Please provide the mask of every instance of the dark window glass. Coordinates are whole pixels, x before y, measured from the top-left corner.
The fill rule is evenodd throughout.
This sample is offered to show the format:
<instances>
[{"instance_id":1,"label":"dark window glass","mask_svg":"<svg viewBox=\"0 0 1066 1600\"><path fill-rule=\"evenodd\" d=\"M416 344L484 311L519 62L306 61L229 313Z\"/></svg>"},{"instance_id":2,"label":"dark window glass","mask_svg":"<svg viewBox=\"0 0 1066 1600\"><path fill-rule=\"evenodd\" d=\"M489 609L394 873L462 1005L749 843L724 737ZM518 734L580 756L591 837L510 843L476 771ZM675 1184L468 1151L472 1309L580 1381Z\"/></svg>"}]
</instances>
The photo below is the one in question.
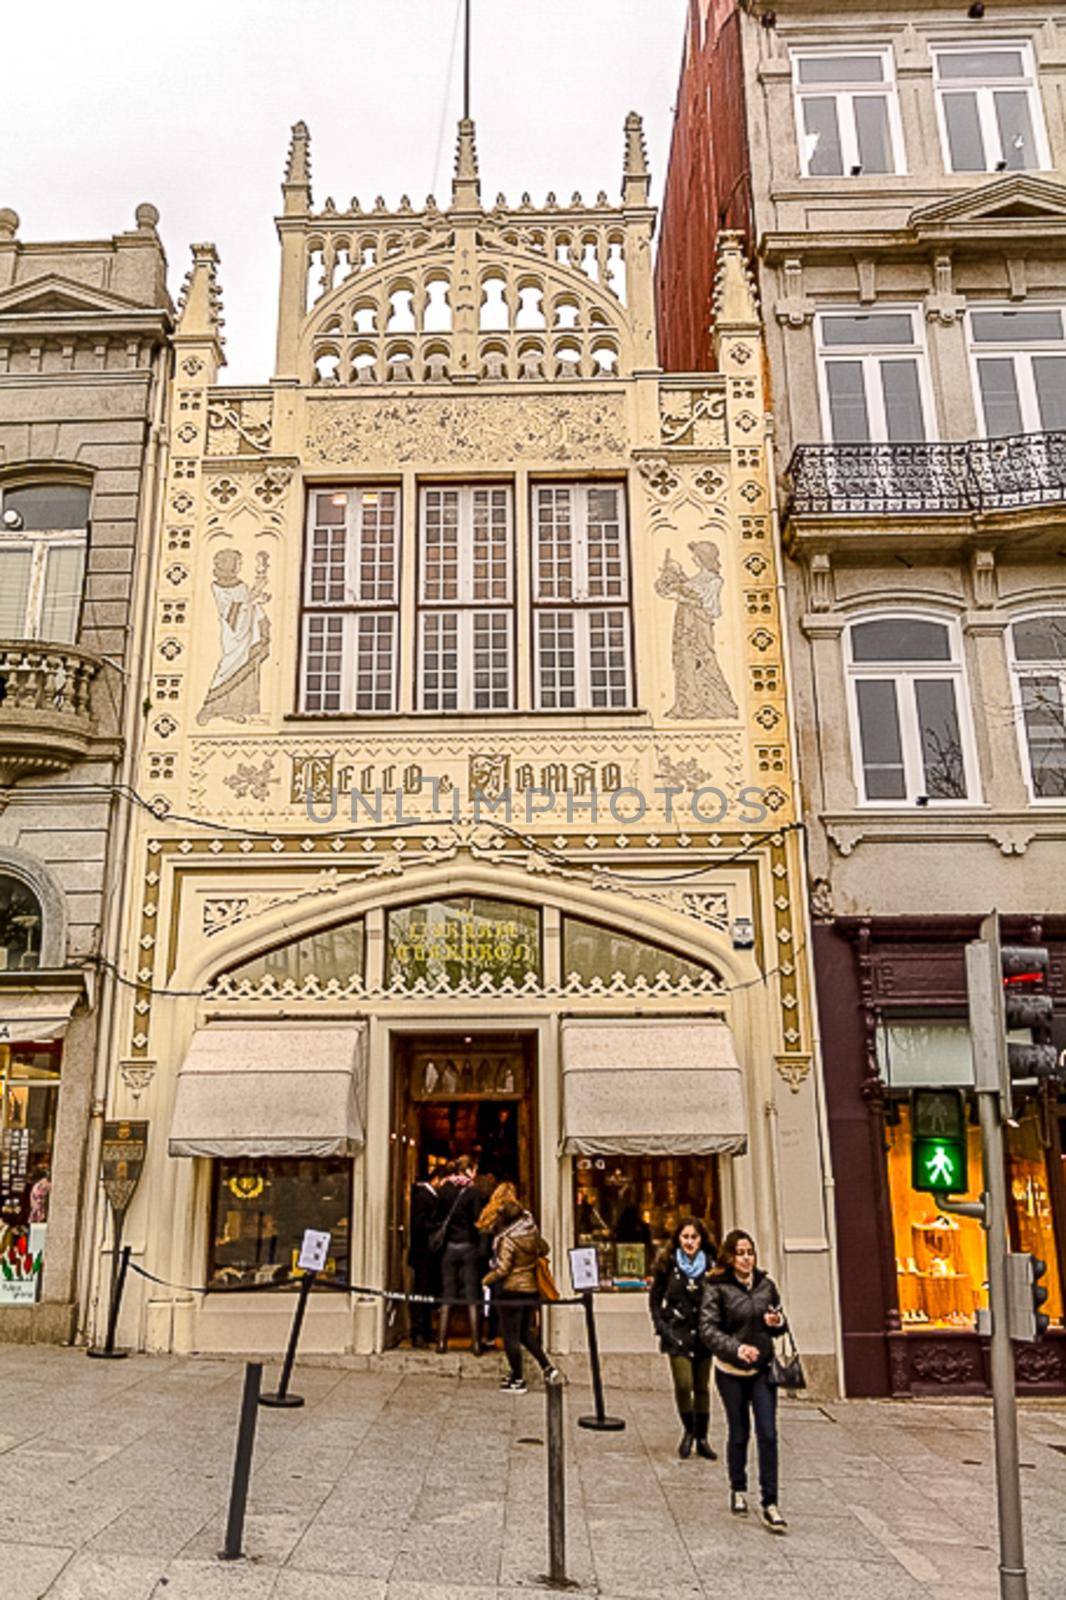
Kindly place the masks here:
<instances>
[{"instance_id":1,"label":"dark window glass","mask_svg":"<svg viewBox=\"0 0 1066 1600\"><path fill-rule=\"evenodd\" d=\"M917 362L912 360L888 360L880 364L887 436L889 443L924 441L925 433Z\"/></svg>"},{"instance_id":2,"label":"dark window glass","mask_svg":"<svg viewBox=\"0 0 1066 1600\"><path fill-rule=\"evenodd\" d=\"M827 362L826 373L832 438L835 443L868 442L870 438L869 418L865 392L862 363L857 361L834 361Z\"/></svg>"},{"instance_id":3,"label":"dark window glass","mask_svg":"<svg viewBox=\"0 0 1066 1600\"><path fill-rule=\"evenodd\" d=\"M600 980L608 985L617 974L622 974L629 983L641 978L652 984L663 973L672 983L685 978L697 984L716 974L703 964L677 955L661 947L586 921L566 917L563 926L563 965L564 979L575 976L585 983Z\"/></svg>"},{"instance_id":4,"label":"dark window glass","mask_svg":"<svg viewBox=\"0 0 1066 1600\"><path fill-rule=\"evenodd\" d=\"M713 1240L719 1240L719 1198L717 1161L712 1157L589 1156L573 1158L574 1235L577 1246L595 1246L599 1259L601 1286L609 1290L644 1291L653 1268L656 1254L665 1246L682 1218L690 1215L704 1221Z\"/></svg>"},{"instance_id":5,"label":"dark window glass","mask_svg":"<svg viewBox=\"0 0 1066 1600\"><path fill-rule=\"evenodd\" d=\"M1008 357L979 359L977 365L986 433L991 437L1003 437L1022 433L1022 417L1014 361Z\"/></svg>"},{"instance_id":6,"label":"dark window glass","mask_svg":"<svg viewBox=\"0 0 1066 1600\"><path fill-rule=\"evenodd\" d=\"M853 98L853 106L860 165L864 173L879 174L890 173L893 169L889 127L888 104L885 95L858 95Z\"/></svg>"},{"instance_id":7,"label":"dark window glass","mask_svg":"<svg viewBox=\"0 0 1066 1600\"><path fill-rule=\"evenodd\" d=\"M943 96L944 115L947 129L951 168L955 172L988 170L979 117L977 95L972 92L947 94Z\"/></svg>"},{"instance_id":8,"label":"dark window glass","mask_svg":"<svg viewBox=\"0 0 1066 1600\"><path fill-rule=\"evenodd\" d=\"M949 632L943 624L916 618L892 617L855 624L851 630L853 660L861 662L947 661L951 659Z\"/></svg>"},{"instance_id":9,"label":"dark window glass","mask_svg":"<svg viewBox=\"0 0 1066 1600\"><path fill-rule=\"evenodd\" d=\"M42 929L42 908L35 894L22 880L6 874L0 876L0 970L31 970L39 967Z\"/></svg>"},{"instance_id":10,"label":"dark window glass","mask_svg":"<svg viewBox=\"0 0 1066 1600\"><path fill-rule=\"evenodd\" d=\"M90 495L88 488L66 485L33 485L6 490L3 495L3 511L17 511L25 531L66 530L83 529L87 525Z\"/></svg>"},{"instance_id":11,"label":"dark window glass","mask_svg":"<svg viewBox=\"0 0 1066 1600\"><path fill-rule=\"evenodd\" d=\"M1032 310L974 311L971 319L973 339L978 343L1006 343L1016 347L1021 344L1039 340L1060 341L1063 336L1062 312L1057 309Z\"/></svg>"},{"instance_id":12,"label":"dark window glass","mask_svg":"<svg viewBox=\"0 0 1066 1600\"><path fill-rule=\"evenodd\" d=\"M967 796L965 772L954 683L943 679L916 681L915 690L926 794L933 799L962 799Z\"/></svg>"},{"instance_id":13,"label":"dark window glass","mask_svg":"<svg viewBox=\"0 0 1066 1600\"><path fill-rule=\"evenodd\" d=\"M1033 376L1038 399L1041 428L1047 432L1066 430L1066 356L1034 356L1032 360Z\"/></svg>"},{"instance_id":14,"label":"dark window glass","mask_svg":"<svg viewBox=\"0 0 1066 1600\"><path fill-rule=\"evenodd\" d=\"M295 1268L304 1232L308 1229L330 1232L332 1238L325 1274L344 1280L348 1278L351 1163L344 1159L250 1158L216 1160L209 1280L212 1285L235 1287L287 1277Z\"/></svg>"},{"instance_id":15,"label":"dark window glass","mask_svg":"<svg viewBox=\"0 0 1066 1600\"><path fill-rule=\"evenodd\" d=\"M856 687L866 799L906 799L906 787L896 690L896 686L891 680L859 680Z\"/></svg>"},{"instance_id":16,"label":"dark window glass","mask_svg":"<svg viewBox=\"0 0 1066 1600\"><path fill-rule=\"evenodd\" d=\"M1063 680L1057 677L1033 677L1022 679L1022 704L1034 793L1039 798L1060 798L1066 796L1066 709L1063 698Z\"/></svg>"},{"instance_id":17,"label":"dark window glass","mask_svg":"<svg viewBox=\"0 0 1066 1600\"><path fill-rule=\"evenodd\" d=\"M1042 616L1015 623L1012 629L1015 656L1020 661L1066 661L1066 613Z\"/></svg>"},{"instance_id":18,"label":"dark window glass","mask_svg":"<svg viewBox=\"0 0 1066 1600\"><path fill-rule=\"evenodd\" d=\"M855 345L870 347L901 344L908 345L915 343L912 320L910 313L875 312L867 314L843 315L827 315L822 320L822 338L826 346Z\"/></svg>"},{"instance_id":19,"label":"dark window glass","mask_svg":"<svg viewBox=\"0 0 1066 1600\"><path fill-rule=\"evenodd\" d=\"M1022 170L1035 168L1037 161L1029 94L1024 90L999 90L993 96L1002 152L1002 159L1007 170Z\"/></svg>"},{"instance_id":20,"label":"dark window glass","mask_svg":"<svg viewBox=\"0 0 1066 1600\"><path fill-rule=\"evenodd\" d=\"M290 980L301 983L313 977L323 982L335 979L343 982L364 976L364 922L358 920L306 936L242 962L228 971L224 976L233 981L259 981L270 976L279 982Z\"/></svg>"},{"instance_id":21,"label":"dark window glass","mask_svg":"<svg viewBox=\"0 0 1066 1600\"><path fill-rule=\"evenodd\" d=\"M834 97L806 97L803 102L804 127L807 140L807 170L809 175L841 175L843 171L842 154L837 105Z\"/></svg>"}]
</instances>

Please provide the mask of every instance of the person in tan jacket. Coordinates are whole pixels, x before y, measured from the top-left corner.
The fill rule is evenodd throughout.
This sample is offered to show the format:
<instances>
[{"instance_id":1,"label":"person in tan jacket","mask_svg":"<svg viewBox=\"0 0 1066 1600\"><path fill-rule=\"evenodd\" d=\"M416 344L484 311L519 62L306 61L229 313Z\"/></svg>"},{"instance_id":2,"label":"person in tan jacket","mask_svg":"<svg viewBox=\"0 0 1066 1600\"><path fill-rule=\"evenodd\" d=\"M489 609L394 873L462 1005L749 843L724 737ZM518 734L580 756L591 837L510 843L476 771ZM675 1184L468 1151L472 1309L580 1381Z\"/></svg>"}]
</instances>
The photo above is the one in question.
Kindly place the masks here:
<instances>
[{"instance_id":1,"label":"person in tan jacket","mask_svg":"<svg viewBox=\"0 0 1066 1600\"><path fill-rule=\"evenodd\" d=\"M531 1354L541 1369L546 1382L558 1382L562 1380L545 1353L538 1329L537 1308L537 1261L548 1255L549 1249L531 1213L516 1202L510 1201L502 1205L497 1213L492 1268L483 1278L483 1284L492 1289L499 1316L500 1328L509 1365L509 1374L501 1383L501 1389L513 1393L527 1393L523 1370L523 1346Z\"/></svg>"}]
</instances>

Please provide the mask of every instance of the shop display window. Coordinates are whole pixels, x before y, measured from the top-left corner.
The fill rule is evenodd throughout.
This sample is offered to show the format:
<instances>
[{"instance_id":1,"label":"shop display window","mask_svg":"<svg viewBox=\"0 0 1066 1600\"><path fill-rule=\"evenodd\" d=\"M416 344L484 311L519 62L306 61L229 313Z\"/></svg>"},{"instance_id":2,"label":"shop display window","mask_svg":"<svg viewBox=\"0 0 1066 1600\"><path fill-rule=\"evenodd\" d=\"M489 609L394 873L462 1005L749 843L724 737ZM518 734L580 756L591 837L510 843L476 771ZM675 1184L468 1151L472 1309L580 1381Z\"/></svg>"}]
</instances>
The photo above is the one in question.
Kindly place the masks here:
<instances>
[{"instance_id":1,"label":"shop display window","mask_svg":"<svg viewBox=\"0 0 1066 1600\"><path fill-rule=\"evenodd\" d=\"M52 1153L59 1095L61 1048L59 1043L0 1044L0 1303L33 1303L38 1297L46 1243L51 1184Z\"/></svg>"},{"instance_id":2,"label":"shop display window","mask_svg":"<svg viewBox=\"0 0 1066 1600\"><path fill-rule=\"evenodd\" d=\"M313 977L322 982L337 980L344 983L364 975L365 922L360 918L275 947L229 969L224 976L229 980L257 982L269 977L279 982L290 980L300 984Z\"/></svg>"},{"instance_id":3,"label":"shop display window","mask_svg":"<svg viewBox=\"0 0 1066 1600\"><path fill-rule=\"evenodd\" d=\"M42 926L42 910L39 902L29 887L16 877L0 873L0 970L21 971L37 969L40 965L40 945Z\"/></svg>"},{"instance_id":4,"label":"shop display window","mask_svg":"<svg viewBox=\"0 0 1066 1600\"><path fill-rule=\"evenodd\" d=\"M624 1156L576 1156L573 1161L574 1237L577 1246L594 1246L598 1252L601 1288L617 1291L642 1291L648 1286L656 1255L666 1244L682 1217L691 1215L705 1221L713 1239L720 1238L716 1157Z\"/></svg>"},{"instance_id":5,"label":"shop display window","mask_svg":"<svg viewBox=\"0 0 1066 1600\"><path fill-rule=\"evenodd\" d=\"M677 955L664 948L617 932L607 927L573 918L566 917L563 926L563 968L565 979L576 978L585 984L600 979L605 985L621 974L629 985L639 979L653 985L662 975L672 983L686 980L702 985L714 971L700 963Z\"/></svg>"},{"instance_id":6,"label":"shop display window","mask_svg":"<svg viewBox=\"0 0 1066 1600\"><path fill-rule=\"evenodd\" d=\"M976 1219L939 1213L934 1197L911 1189L911 1134L909 1105L895 1101L886 1129L887 1160L901 1322L906 1330L974 1329L977 1311L988 1307L984 1232ZM1008 1131L1008 1167L1012 1206L1011 1224L1013 1248L1032 1252L1047 1263L1048 1313L1054 1322L1062 1322L1063 1309L1045 1157L1037 1113L1030 1110ZM981 1185L981 1143L979 1129L972 1124L968 1130L971 1189L962 1199L979 1200Z\"/></svg>"},{"instance_id":7,"label":"shop display window","mask_svg":"<svg viewBox=\"0 0 1066 1600\"><path fill-rule=\"evenodd\" d=\"M540 976L540 915L535 907L472 896L466 896L405 907L387 913L387 981L411 988L421 982L433 987L457 987L462 984L488 984L494 988L508 981L517 984Z\"/></svg>"},{"instance_id":8,"label":"shop display window","mask_svg":"<svg viewBox=\"0 0 1066 1600\"><path fill-rule=\"evenodd\" d=\"M229 1288L269 1282L294 1272L304 1232L311 1228L332 1234L325 1274L347 1279L349 1259L349 1221L351 1210L351 1162L344 1159L264 1158L218 1159L214 1164L214 1189L209 1280L212 1287Z\"/></svg>"}]
</instances>

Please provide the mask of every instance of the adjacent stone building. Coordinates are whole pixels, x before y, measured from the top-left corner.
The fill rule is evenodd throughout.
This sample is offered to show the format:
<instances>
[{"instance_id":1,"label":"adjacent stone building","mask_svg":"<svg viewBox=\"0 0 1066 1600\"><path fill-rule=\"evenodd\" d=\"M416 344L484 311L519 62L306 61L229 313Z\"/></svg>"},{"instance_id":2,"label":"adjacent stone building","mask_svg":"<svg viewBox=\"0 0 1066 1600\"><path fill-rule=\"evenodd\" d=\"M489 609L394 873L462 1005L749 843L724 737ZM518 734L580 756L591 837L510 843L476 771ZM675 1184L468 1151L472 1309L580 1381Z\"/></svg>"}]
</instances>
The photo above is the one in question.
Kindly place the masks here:
<instances>
[{"instance_id":1,"label":"adjacent stone building","mask_svg":"<svg viewBox=\"0 0 1066 1600\"><path fill-rule=\"evenodd\" d=\"M596 1252L604 1349L652 1359L644 1290L653 1252L685 1213L754 1228L784 1289L815 1383L836 1385L835 1306L824 1121L804 975L808 939L788 720L758 309L736 237L722 237L717 254L715 371L664 377L657 362L648 177L639 117L627 121L622 199L482 200L472 122L461 123L450 203L312 203L308 129L295 127L283 189L277 373L251 389L220 386L219 279L214 248L196 246L177 325L169 466L149 640L151 709L136 784L154 814L137 813L130 845L121 1024L108 1091L109 1114L150 1120L148 1167L129 1217L135 1263L162 1281L131 1283L122 1337L154 1350L279 1350L293 1310L291 1293L251 1293L292 1271L305 1227L330 1232L329 1275L391 1292L408 1286L408 1197L415 1174L462 1153L517 1185L538 1211L564 1289L569 1246ZM311 1302L304 1342L317 1350L379 1352L408 1338L406 1314L379 1300L320 1293ZM549 1317L554 1348L580 1349L582 1323L564 1308Z\"/></svg>"},{"instance_id":2,"label":"adjacent stone building","mask_svg":"<svg viewBox=\"0 0 1066 1600\"><path fill-rule=\"evenodd\" d=\"M96 1172L104 1079L95 1080L97 1052L108 1049L115 957L114 918L122 845L130 820L128 755L137 720L138 633L161 467L170 308L155 208L141 205L134 230L99 241L32 243L19 239L16 213L0 209L0 1262L0 1338L70 1340L77 1327L80 1293L99 1217L87 1175Z\"/></svg>"},{"instance_id":3,"label":"adjacent stone building","mask_svg":"<svg viewBox=\"0 0 1066 1600\"><path fill-rule=\"evenodd\" d=\"M975 1223L943 1217L908 1185L910 1085L965 1081L969 1072L963 945L994 907L1014 934L1051 943L1056 1003L1066 1009L1066 398L1066 20L1054 5L912 6L736 5L693 0L658 268L662 343L668 367L704 364L714 330L704 213L742 229L758 268L773 389L800 769L805 795L822 1047L836 1184L845 1380L853 1395L985 1389L987 1352L974 1317L985 1301L982 1240ZM1012 1244L1050 1262L1052 1338L1017 1354L1022 1385L1061 1389L1066 1382L1062 1287L1066 1270L1065 1101L1047 1090L1029 1097L1008 1137Z\"/></svg>"}]
</instances>

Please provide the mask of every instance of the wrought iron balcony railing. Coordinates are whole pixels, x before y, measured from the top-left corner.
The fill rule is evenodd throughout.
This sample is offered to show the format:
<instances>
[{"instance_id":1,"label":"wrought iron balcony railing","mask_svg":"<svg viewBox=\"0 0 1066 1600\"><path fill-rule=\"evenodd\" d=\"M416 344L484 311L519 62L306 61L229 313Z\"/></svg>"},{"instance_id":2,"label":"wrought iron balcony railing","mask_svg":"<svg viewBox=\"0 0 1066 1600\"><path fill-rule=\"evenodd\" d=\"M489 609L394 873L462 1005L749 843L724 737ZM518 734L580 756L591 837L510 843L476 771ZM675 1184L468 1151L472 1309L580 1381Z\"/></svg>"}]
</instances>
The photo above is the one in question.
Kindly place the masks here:
<instances>
[{"instance_id":1,"label":"wrought iron balcony railing","mask_svg":"<svg viewBox=\"0 0 1066 1600\"><path fill-rule=\"evenodd\" d=\"M1066 432L1056 431L956 442L881 444L818 444L797 446L789 465L788 516L837 514L870 515L943 514L1006 510L1066 502Z\"/></svg>"},{"instance_id":2,"label":"wrought iron balcony railing","mask_svg":"<svg viewBox=\"0 0 1066 1600\"><path fill-rule=\"evenodd\" d=\"M0 640L0 784L8 784L27 773L63 770L91 748L97 729L90 696L91 685L102 664L97 657L74 646Z\"/></svg>"}]
</instances>

